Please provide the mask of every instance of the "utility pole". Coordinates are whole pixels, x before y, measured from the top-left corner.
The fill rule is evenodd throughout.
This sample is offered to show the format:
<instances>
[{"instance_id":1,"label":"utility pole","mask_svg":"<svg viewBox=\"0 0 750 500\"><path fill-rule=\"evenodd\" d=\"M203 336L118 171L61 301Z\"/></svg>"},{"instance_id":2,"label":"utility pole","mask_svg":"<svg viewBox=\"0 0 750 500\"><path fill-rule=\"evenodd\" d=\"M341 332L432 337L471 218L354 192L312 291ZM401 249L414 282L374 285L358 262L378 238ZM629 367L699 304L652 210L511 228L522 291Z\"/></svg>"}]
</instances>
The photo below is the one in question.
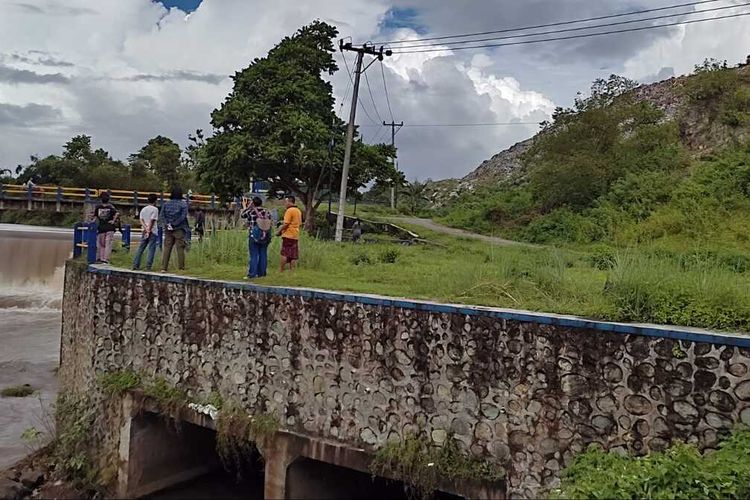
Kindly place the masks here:
<instances>
[{"instance_id":1,"label":"utility pole","mask_svg":"<svg viewBox=\"0 0 750 500\"><path fill-rule=\"evenodd\" d=\"M387 126L391 127L391 144L395 149L395 135L400 128L404 126L403 120L402 122L396 124L394 120L390 123L383 122L383 126ZM395 179L391 182L390 191L390 206L393 211L395 208L395 184L396 180ZM396 162L395 157L393 160L394 164L394 168L396 168Z\"/></svg>"},{"instance_id":2,"label":"utility pole","mask_svg":"<svg viewBox=\"0 0 750 500\"><path fill-rule=\"evenodd\" d=\"M345 151L340 190L339 207L336 226L335 241L341 242L343 238L347 184L355 122L359 88L361 74L373 63L377 60L382 61L384 55L390 56L392 52L381 47L377 49L373 46L365 44L360 47L354 47L351 42L345 43L341 39L340 44L340 50L353 51L357 53L354 72L354 80L352 100L346 138ZM362 67L365 53L376 57L363 70Z\"/></svg>"}]
</instances>

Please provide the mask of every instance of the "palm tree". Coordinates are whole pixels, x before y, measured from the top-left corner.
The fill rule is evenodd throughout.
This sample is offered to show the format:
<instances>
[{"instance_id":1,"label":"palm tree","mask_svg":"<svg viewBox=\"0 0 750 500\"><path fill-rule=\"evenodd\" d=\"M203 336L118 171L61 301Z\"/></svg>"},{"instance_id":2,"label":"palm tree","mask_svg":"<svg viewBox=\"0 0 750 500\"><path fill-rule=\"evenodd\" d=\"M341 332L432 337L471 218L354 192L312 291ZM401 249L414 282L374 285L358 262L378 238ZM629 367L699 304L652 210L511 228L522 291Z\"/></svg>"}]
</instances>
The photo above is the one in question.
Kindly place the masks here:
<instances>
[{"instance_id":1,"label":"palm tree","mask_svg":"<svg viewBox=\"0 0 750 500\"><path fill-rule=\"evenodd\" d=\"M414 181L406 183L401 192L404 197L410 213L414 215L428 199L426 194L427 184L426 182L420 182L415 179Z\"/></svg>"}]
</instances>

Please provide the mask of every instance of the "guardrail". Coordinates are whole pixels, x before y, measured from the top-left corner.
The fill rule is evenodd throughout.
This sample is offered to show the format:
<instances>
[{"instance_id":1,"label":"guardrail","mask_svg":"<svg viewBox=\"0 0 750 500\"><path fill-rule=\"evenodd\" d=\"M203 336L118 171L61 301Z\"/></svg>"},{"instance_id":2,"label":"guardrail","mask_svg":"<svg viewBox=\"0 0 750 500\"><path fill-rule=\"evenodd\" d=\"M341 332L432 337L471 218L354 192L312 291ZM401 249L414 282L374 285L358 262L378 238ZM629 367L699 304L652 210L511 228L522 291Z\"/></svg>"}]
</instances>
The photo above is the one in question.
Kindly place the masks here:
<instances>
[{"instance_id":1,"label":"guardrail","mask_svg":"<svg viewBox=\"0 0 750 500\"><path fill-rule=\"evenodd\" d=\"M148 191L84 188L59 186L0 184L0 200L27 201L31 210L32 202L36 201L49 202L56 202L59 210L62 203L97 203L102 192L108 192L112 203L118 205L128 205L137 209L147 204L149 195L156 194L161 205L169 193ZM241 204L238 197L227 206L221 203L215 194L201 194L191 193L187 197L191 207L198 207L211 210L233 209Z\"/></svg>"},{"instance_id":2,"label":"guardrail","mask_svg":"<svg viewBox=\"0 0 750 500\"><path fill-rule=\"evenodd\" d=\"M86 259L89 264L96 262L97 252L97 237L98 229L96 222L79 222L73 225L73 257L78 258L82 256L85 250L86 254ZM131 240L131 226L125 223L122 227L122 244L123 248L126 252L130 252ZM162 235L161 227L158 234L159 237L159 245L161 249Z\"/></svg>"}]
</instances>

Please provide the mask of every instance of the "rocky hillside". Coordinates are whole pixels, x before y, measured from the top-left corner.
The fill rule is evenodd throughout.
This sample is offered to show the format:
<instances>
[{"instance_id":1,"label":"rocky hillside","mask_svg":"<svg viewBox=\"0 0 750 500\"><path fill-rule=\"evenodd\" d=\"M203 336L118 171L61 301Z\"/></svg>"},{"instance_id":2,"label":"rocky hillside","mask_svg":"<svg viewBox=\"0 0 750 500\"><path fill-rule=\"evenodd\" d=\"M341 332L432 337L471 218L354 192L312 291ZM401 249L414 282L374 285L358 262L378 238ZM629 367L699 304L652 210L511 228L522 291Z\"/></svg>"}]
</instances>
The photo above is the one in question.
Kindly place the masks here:
<instances>
[{"instance_id":1,"label":"rocky hillside","mask_svg":"<svg viewBox=\"0 0 750 500\"><path fill-rule=\"evenodd\" d=\"M732 131L727 124L716 124L712 117L702 109L691 108L687 103L685 87L695 77L691 75L672 78L651 84L642 85L631 91L637 100L650 103L663 112L665 120L675 120L679 123L683 141L689 149L695 152L703 152L724 146L738 136L736 126ZM440 181L432 184L431 189L437 193L434 197L436 201L454 198L461 192L473 191L476 187L501 183L517 177L523 177L522 157L534 143L538 135L518 143L484 161L474 170L461 179ZM740 64L734 71L748 75L750 71L748 64ZM744 130L741 135L748 133Z\"/></svg>"}]
</instances>

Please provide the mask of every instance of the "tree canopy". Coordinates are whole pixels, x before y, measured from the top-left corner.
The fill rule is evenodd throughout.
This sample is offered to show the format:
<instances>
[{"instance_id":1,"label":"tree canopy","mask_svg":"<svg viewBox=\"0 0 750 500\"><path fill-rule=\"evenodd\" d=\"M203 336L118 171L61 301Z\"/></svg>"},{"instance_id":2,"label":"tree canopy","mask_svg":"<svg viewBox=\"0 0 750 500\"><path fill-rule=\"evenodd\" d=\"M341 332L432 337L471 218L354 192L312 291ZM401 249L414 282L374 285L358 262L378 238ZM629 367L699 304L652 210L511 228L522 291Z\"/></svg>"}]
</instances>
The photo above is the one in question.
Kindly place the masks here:
<instances>
[{"instance_id":1,"label":"tree canopy","mask_svg":"<svg viewBox=\"0 0 750 500\"><path fill-rule=\"evenodd\" d=\"M208 139L198 159L197 171L200 177L214 191L226 197L241 194L253 179L270 181L274 189L284 190L298 197L305 206L307 228L312 229L314 211L321 201L329 180L335 186L339 185L344 147L345 125L335 114L331 83L324 78L335 73L338 68L333 58L334 40L338 33L335 27L320 21L315 21L280 42L264 58L257 58L247 67L233 76L234 88L221 106L212 113L213 136ZM357 141L353 145L350 177L353 186L360 187L379 177L391 177L389 158L395 156L394 148L383 145L373 146Z\"/></svg>"}]
</instances>

